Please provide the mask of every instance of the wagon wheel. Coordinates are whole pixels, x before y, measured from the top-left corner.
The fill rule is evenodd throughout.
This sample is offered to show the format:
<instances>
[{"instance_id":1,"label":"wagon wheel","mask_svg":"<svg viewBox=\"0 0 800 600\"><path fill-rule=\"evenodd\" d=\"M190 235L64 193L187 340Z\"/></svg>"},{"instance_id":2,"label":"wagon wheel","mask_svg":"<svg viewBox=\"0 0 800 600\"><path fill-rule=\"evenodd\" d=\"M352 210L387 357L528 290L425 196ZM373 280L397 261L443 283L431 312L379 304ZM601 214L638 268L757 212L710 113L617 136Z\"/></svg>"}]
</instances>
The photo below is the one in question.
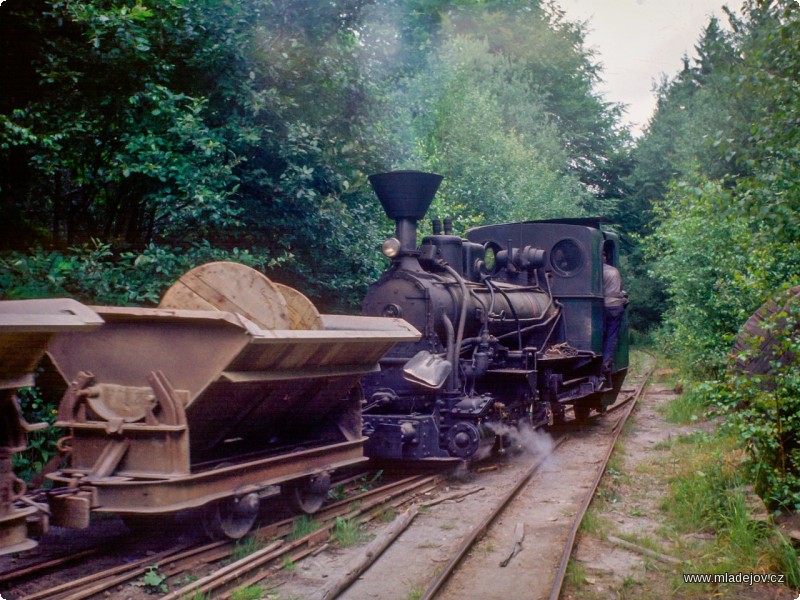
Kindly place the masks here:
<instances>
[{"instance_id":1,"label":"wagon wheel","mask_svg":"<svg viewBox=\"0 0 800 600\"><path fill-rule=\"evenodd\" d=\"M206 506L203 512L202 519L203 526L207 535L214 540L233 539L240 539L250 531L258 515L260 501L257 493L249 493L242 496L225 498L212 503Z\"/></svg>"},{"instance_id":2,"label":"wagon wheel","mask_svg":"<svg viewBox=\"0 0 800 600\"><path fill-rule=\"evenodd\" d=\"M312 514L318 511L327 498L330 485L330 474L327 472L323 472L303 479L288 482L282 486L281 490L282 494L292 510L296 512L307 514Z\"/></svg>"}]
</instances>

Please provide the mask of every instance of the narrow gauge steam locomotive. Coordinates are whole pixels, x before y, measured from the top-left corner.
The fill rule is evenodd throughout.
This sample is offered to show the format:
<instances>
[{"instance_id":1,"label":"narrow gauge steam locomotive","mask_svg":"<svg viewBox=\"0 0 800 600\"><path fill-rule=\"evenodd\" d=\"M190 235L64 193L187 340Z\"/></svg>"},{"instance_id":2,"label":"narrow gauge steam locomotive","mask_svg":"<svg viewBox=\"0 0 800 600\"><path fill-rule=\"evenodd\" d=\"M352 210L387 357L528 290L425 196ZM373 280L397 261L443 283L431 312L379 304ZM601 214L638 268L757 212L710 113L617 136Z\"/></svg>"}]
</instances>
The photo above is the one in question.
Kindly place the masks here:
<instances>
[{"instance_id":1,"label":"narrow gauge steam locomotive","mask_svg":"<svg viewBox=\"0 0 800 600\"><path fill-rule=\"evenodd\" d=\"M600 229L599 218L533 221L477 227L467 232L467 239L452 235L449 221L433 223L433 235L425 237L417 248L417 221L424 217L443 177L417 171L398 171L370 176L371 183L388 216L396 222L396 237L385 241L382 252L393 261L386 273L369 288L362 307L365 315L403 318L423 334L419 341L400 343L380 361L381 369L362 378L366 401L363 411L364 432L369 438L365 450L370 457L411 460L470 459L504 443L509 426L543 426L564 418L566 408L572 406L577 419L586 419L592 409L602 413L617 397L628 368L627 323L623 323L611 373L602 372L603 318L602 252L606 248L612 265L617 263L618 235Z\"/></svg>"}]
</instances>

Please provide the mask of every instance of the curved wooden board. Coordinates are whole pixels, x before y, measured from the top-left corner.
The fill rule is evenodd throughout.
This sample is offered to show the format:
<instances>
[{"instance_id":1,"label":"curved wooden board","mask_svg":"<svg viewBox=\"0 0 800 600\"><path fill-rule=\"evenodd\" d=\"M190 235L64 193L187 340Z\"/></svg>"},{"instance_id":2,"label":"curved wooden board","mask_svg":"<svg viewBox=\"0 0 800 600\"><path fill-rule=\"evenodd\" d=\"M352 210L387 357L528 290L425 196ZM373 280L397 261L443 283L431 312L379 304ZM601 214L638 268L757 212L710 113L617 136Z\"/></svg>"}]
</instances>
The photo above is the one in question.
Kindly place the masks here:
<instances>
[{"instance_id":1,"label":"curved wooden board","mask_svg":"<svg viewBox=\"0 0 800 600\"><path fill-rule=\"evenodd\" d=\"M283 295L287 305L292 329L299 330L320 330L324 329L322 318L314 305L305 295L293 288L279 283L273 283Z\"/></svg>"},{"instance_id":2,"label":"curved wooden board","mask_svg":"<svg viewBox=\"0 0 800 600\"><path fill-rule=\"evenodd\" d=\"M797 360L795 354L781 350L782 333L788 323L786 317L793 306L797 311L797 305L800 300L800 286L796 286L771 299L762 305L745 323L735 341L732 351L732 360L729 367L735 374L768 375L772 370L772 363L777 360L780 364L787 365Z\"/></svg>"},{"instance_id":3,"label":"curved wooden board","mask_svg":"<svg viewBox=\"0 0 800 600\"><path fill-rule=\"evenodd\" d=\"M203 310L217 310L240 314L265 329L291 329L291 320L288 306L283 294L266 276L256 270L241 264L221 261L201 265L184 274L178 281L169 288L162 298L159 307L164 308Z\"/></svg>"}]
</instances>

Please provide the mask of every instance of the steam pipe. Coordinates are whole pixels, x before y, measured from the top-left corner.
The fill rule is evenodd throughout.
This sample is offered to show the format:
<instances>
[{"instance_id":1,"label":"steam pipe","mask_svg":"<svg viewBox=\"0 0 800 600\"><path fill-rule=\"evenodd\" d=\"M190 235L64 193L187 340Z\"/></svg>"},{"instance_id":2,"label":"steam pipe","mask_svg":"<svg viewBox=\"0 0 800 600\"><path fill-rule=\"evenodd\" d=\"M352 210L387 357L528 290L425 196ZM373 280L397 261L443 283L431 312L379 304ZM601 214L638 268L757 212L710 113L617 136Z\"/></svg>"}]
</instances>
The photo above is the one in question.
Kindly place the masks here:
<instances>
[{"instance_id":1,"label":"steam pipe","mask_svg":"<svg viewBox=\"0 0 800 600\"><path fill-rule=\"evenodd\" d=\"M442 313L442 319L447 335L447 356L451 363L452 367L450 374L448 377L448 390L453 391L458 390L458 378L456 364L457 358L455 350L455 333L453 325L447 314Z\"/></svg>"},{"instance_id":2,"label":"steam pipe","mask_svg":"<svg viewBox=\"0 0 800 600\"><path fill-rule=\"evenodd\" d=\"M461 348L466 321L467 313L467 291L464 279L449 265L445 263L444 266L445 270L457 281L461 290L461 309L460 313L458 331L456 339L456 352L457 358L460 358Z\"/></svg>"}]
</instances>

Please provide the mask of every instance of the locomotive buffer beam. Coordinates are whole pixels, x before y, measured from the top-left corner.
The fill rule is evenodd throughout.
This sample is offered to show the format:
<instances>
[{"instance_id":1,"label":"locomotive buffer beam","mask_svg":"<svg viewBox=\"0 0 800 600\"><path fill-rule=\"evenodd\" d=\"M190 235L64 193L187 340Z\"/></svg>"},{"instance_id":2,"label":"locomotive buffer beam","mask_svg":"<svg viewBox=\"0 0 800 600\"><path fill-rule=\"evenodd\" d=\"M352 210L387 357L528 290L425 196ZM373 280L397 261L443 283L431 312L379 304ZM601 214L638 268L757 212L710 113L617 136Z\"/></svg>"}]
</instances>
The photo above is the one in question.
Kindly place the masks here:
<instances>
[{"instance_id":1,"label":"locomotive buffer beam","mask_svg":"<svg viewBox=\"0 0 800 600\"><path fill-rule=\"evenodd\" d=\"M605 378L592 375L564 381L562 374L551 374L548 380L548 384L551 390L552 396L560 403L570 403L576 399L585 397L605 391Z\"/></svg>"}]
</instances>

